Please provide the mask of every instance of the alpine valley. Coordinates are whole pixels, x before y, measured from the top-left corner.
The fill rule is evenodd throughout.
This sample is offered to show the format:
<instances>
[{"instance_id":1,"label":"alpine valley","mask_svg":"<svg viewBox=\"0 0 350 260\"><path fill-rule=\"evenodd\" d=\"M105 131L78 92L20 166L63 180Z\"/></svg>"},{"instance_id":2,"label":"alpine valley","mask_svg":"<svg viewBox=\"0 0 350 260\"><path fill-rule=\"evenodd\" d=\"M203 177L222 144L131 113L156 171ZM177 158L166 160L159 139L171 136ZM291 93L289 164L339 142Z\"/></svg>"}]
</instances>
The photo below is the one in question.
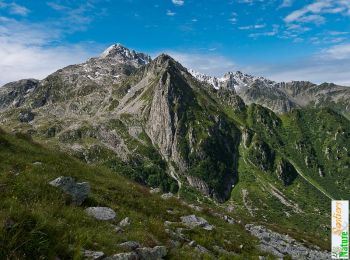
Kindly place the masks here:
<instances>
[{"instance_id":1,"label":"alpine valley","mask_svg":"<svg viewBox=\"0 0 350 260\"><path fill-rule=\"evenodd\" d=\"M110 47L99 56L83 63L63 68L41 80L27 79L9 83L0 88L0 221L0 259L228 259L330 259L330 239L331 199L350 199L350 88L328 83L317 85L310 82L296 82L281 83L239 72L230 72L219 78L204 75L187 69L165 53L152 60L148 55L136 52L117 44ZM105 218L111 210L113 215L109 220L93 217L91 211L109 209L101 213Z\"/></svg>"}]
</instances>

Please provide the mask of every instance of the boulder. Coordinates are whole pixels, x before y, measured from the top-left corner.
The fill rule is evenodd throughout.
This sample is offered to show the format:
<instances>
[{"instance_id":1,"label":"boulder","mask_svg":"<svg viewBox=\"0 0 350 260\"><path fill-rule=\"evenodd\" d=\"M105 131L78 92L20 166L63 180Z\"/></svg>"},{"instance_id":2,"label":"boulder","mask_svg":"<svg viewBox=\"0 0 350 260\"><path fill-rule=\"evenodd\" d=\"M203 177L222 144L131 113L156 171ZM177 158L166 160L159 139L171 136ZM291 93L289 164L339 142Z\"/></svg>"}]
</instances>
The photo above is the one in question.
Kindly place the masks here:
<instances>
[{"instance_id":1,"label":"boulder","mask_svg":"<svg viewBox=\"0 0 350 260\"><path fill-rule=\"evenodd\" d=\"M153 248L137 248L136 251L141 260L159 260L164 258L167 254L167 250L165 246L157 246Z\"/></svg>"},{"instance_id":2,"label":"boulder","mask_svg":"<svg viewBox=\"0 0 350 260\"><path fill-rule=\"evenodd\" d=\"M112 256L111 256L103 259L106 260L140 260L139 256L134 252L130 252L126 253L122 253L116 254Z\"/></svg>"},{"instance_id":3,"label":"boulder","mask_svg":"<svg viewBox=\"0 0 350 260\"><path fill-rule=\"evenodd\" d=\"M105 207L90 207L85 210L87 214L99 220L105 220L103 221L112 220L116 217L116 213L111 208Z\"/></svg>"},{"instance_id":4,"label":"boulder","mask_svg":"<svg viewBox=\"0 0 350 260\"><path fill-rule=\"evenodd\" d=\"M140 246L139 242L135 241L126 241L126 242L119 244L119 248L120 247L127 250L132 251L140 247Z\"/></svg>"},{"instance_id":5,"label":"boulder","mask_svg":"<svg viewBox=\"0 0 350 260\"><path fill-rule=\"evenodd\" d=\"M105 254L103 252L99 251L83 250L82 249L82 253L83 259L94 260L99 260L104 258L105 256Z\"/></svg>"},{"instance_id":6,"label":"boulder","mask_svg":"<svg viewBox=\"0 0 350 260\"><path fill-rule=\"evenodd\" d=\"M184 225L190 228L201 227L206 230L213 230L214 226L210 225L206 220L200 217L198 217L194 215L188 215L190 216L185 216L181 217L181 220Z\"/></svg>"},{"instance_id":7,"label":"boulder","mask_svg":"<svg viewBox=\"0 0 350 260\"><path fill-rule=\"evenodd\" d=\"M72 177L65 177L61 176L50 182L49 184L55 187L61 188L60 189L64 192L72 196L72 203L75 205L80 206L83 202L88 196L90 192L90 187L89 183L85 182L80 183L76 183Z\"/></svg>"}]
</instances>

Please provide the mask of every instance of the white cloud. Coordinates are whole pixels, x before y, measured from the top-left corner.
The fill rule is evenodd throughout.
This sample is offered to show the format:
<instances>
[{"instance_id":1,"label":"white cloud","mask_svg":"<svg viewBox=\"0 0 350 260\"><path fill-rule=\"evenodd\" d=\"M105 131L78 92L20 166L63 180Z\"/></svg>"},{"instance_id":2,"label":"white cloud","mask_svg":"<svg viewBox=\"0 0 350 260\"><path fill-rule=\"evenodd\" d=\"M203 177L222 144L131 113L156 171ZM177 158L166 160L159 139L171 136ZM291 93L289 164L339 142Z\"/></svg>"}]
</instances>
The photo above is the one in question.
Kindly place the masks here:
<instances>
[{"instance_id":1,"label":"white cloud","mask_svg":"<svg viewBox=\"0 0 350 260\"><path fill-rule=\"evenodd\" d=\"M314 2L303 7L303 8L296 10L292 12L283 19L287 23L301 23L310 22L318 24L323 23L324 19L323 14L341 14L350 15L350 1L346 0L314 0Z\"/></svg>"},{"instance_id":2,"label":"white cloud","mask_svg":"<svg viewBox=\"0 0 350 260\"><path fill-rule=\"evenodd\" d=\"M254 33L249 34L248 36L251 38L257 38L261 36L274 36L278 34L279 30L279 25L275 24L272 26L272 30L264 32Z\"/></svg>"},{"instance_id":3,"label":"white cloud","mask_svg":"<svg viewBox=\"0 0 350 260\"><path fill-rule=\"evenodd\" d=\"M4 9L8 11L11 14L22 16L27 16L30 11L29 9L21 5L17 4L14 2L9 3L4 1L0 1L0 9Z\"/></svg>"},{"instance_id":4,"label":"white cloud","mask_svg":"<svg viewBox=\"0 0 350 260\"><path fill-rule=\"evenodd\" d=\"M221 76L223 72L232 71L236 70L236 64L231 60L221 55L210 54L192 53L181 52L173 51L164 51L167 53L184 66L189 69L193 69L201 73L210 75Z\"/></svg>"},{"instance_id":5,"label":"white cloud","mask_svg":"<svg viewBox=\"0 0 350 260\"><path fill-rule=\"evenodd\" d=\"M316 83L330 82L341 85L350 86L350 74L348 73L350 65L350 44L336 45L313 55L302 58L294 61L278 62L269 63L265 61L247 65L240 64L233 60L222 55L218 55L205 53L198 53L171 51L164 51L188 68L209 75L221 77L225 72L239 70L252 75L265 77L278 82L298 80L303 81L310 81ZM297 42L303 40L297 38Z\"/></svg>"},{"instance_id":6,"label":"white cloud","mask_svg":"<svg viewBox=\"0 0 350 260\"><path fill-rule=\"evenodd\" d=\"M167 10L167 11L166 15L169 16L175 16L176 14L176 13L170 10Z\"/></svg>"},{"instance_id":7,"label":"white cloud","mask_svg":"<svg viewBox=\"0 0 350 260\"><path fill-rule=\"evenodd\" d=\"M0 86L8 82L18 80L24 78L36 78L41 79L54 71L67 65L81 62L89 57L91 57L98 47L96 47L85 44L68 45L62 44L57 45L62 33L59 28L51 28L47 25L34 24L30 24L3 17L0 17Z\"/></svg>"},{"instance_id":8,"label":"white cloud","mask_svg":"<svg viewBox=\"0 0 350 260\"><path fill-rule=\"evenodd\" d=\"M237 17L237 13L233 12L232 11L231 16L228 20L230 23L235 24L236 24L237 20L238 21Z\"/></svg>"},{"instance_id":9,"label":"white cloud","mask_svg":"<svg viewBox=\"0 0 350 260\"><path fill-rule=\"evenodd\" d=\"M326 49L322 50L322 57L326 59L340 60L344 60L349 59L350 61L350 44L338 44L340 45L335 45ZM349 74L348 72L347 74Z\"/></svg>"},{"instance_id":10,"label":"white cloud","mask_svg":"<svg viewBox=\"0 0 350 260\"><path fill-rule=\"evenodd\" d=\"M238 27L239 30L247 30L256 29L260 29L266 27L266 24L257 24L255 25L251 25Z\"/></svg>"},{"instance_id":11,"label":"white cloud","mask_svg":"<svg viewBox=\"0 0 350 260\"><path fill-rule=\"evenodd\" d=\"M289 7L293 5L294 0L283 0L282 4L278 7L280 8L284 8Z\"/></svg>"},{"instance_id":12,"label":"white cloud","mask_svg":"<svg viewBox=\"0 0 350 260\"><path fill-rule=\"evenodd\" d=\"M172 0L172 3L175 5L180 6L184 5L184 0Z\"/></svg>"}]
</instances>

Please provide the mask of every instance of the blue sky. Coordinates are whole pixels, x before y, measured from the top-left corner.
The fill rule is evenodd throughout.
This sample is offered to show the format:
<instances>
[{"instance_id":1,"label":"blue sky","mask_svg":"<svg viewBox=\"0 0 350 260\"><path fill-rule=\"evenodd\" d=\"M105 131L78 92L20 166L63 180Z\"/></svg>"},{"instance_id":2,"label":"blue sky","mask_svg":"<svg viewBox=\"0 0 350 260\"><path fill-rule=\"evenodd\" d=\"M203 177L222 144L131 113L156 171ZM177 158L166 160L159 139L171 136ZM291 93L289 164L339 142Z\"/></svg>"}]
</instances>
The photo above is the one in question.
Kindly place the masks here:
<instances>
[{"instance_id":1,"label":"blue sky","mask_svg":"<svg viewBox=\"0 0 350 260\"><path fill-rule=\"evenodd\" d=\"M27 77L41 78L63 66L84 61L89 57L96 56L111 44L119 42L127 47L150 54L154 57L162 52L168 53L188 67L204 73L219 76L228 71L240 70L247 73L267 77L277 81L308 80L315 82L334 82L350 86L350 0L226 0L208 0L204 1L192 0L50 0L0 0L0 83Z\"/></svg>"}]
</instances>

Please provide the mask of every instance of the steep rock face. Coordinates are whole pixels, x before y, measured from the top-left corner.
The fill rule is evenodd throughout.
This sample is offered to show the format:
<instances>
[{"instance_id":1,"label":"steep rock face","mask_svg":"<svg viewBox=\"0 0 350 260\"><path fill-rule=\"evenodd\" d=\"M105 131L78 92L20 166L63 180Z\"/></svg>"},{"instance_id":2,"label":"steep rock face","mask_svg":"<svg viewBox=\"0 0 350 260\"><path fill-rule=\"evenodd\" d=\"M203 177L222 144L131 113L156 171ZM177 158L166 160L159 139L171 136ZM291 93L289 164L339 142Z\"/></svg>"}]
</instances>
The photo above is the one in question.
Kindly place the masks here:
<instances>
[{"instance_id":1,"label":"steep rock face","mask_svg":"<svg viewBox=\"0 0 350 260\"><path fill-rule=\"evenodd\" d=\"M248 151L251 162L262 171L271 171L273 168L274 161L275 159L275 155L274 151L270 148L270 146L263 141L258 138L252 142L252 143Z\"/></svg>"},{"instance_id":2,"label":"steep rock face","mask_svg":"<svg viewBox=\"0 0 350 260\"><path fill-rule=\"evenodd\" d=\"M224 200L228 198L232 186L235 181L237 170L237 166L239 135L239 131L231 124L227 120L223 115L217 115L213 117L199 101L195 84L192 85L191 77L183 67L172 59L166 55L158 58L154 63L159 63L163 69L159 76L159 82L154 86L149 111L148 120L146 126L146 131L154 145L158 146L162 154L168 162L171 162L176 165L178 174L186 179L190 185L196 188L203 193L214 197L220 200ZM224 155L220 158L220 154Z\"/></svg>"},{"instance_id":3,"label":"steep rock face","mask_svg":"<svg viewBox=\"0 0 350 260\"><path fill-rule=\"evenodd\" d=\"M21 80L14 82L9 83L0 88L0 110L5 109L11 107L15 108L21 106L24 102L25 101L27 96L29 96L31 92L33 92L38 85L40 81L33 79L23 79L25 80Z\"/></svg>"},{"instance_id":4,"label":"steep rock face","mask_svg":"<svg viewBox=\"0 0 350 260\"><path fill-rule=\"evenodd\" d=\"M276 171L276 173L278 177L283 183L286 186L291 184L298 175L297 171L296 170L293 165L284 159L282 159L277 162Z\"/></svg>"}]
</instances>

